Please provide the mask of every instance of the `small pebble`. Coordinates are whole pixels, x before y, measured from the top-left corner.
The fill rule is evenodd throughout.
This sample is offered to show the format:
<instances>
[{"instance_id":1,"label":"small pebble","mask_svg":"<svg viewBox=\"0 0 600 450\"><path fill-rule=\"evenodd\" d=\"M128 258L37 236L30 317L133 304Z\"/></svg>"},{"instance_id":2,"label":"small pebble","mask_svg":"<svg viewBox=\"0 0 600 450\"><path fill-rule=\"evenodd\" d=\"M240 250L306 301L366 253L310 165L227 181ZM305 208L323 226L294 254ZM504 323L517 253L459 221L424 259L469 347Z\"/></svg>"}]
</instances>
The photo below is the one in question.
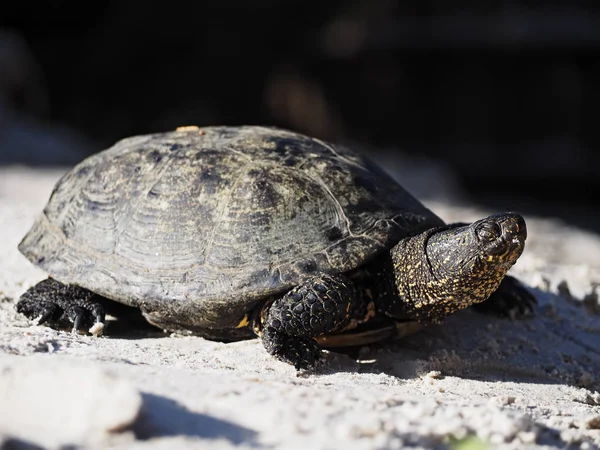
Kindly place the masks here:
<instances>
[{"instance_id":1,"label":"small pebble","mask_svg":"<svg viewBox=\"0 0 600 450\"><path fill-rule=\"evenodd\" d=\"M425 376L426 378L435 379L442 379L443 377L442 373L439 371L429 371Z\"/></svg>"},{"instance_id":2,"label":"small pebble","mask_svg":"<svg viewBox=\"0 0 600 450\"><path fill-rule=\"evenodd\" d=\"M490 398L490 402L495 404L498 405L503 405L501 406L509 405L514 403L516 399L514 396L504 395L500 396L498 396Z\"/></svg>"},{"instance_id":3,"label":"small pebble","mask_svg":"<svg viewBox=\"0 0 600 450\"><path fill-rule=\"evenodd\" d=\"M596 416L591 418L586 421L585 426L588 429L600 430L600 416Z\"/></svg>"},{"instance_id":4,"label":"small pebble","mask_svg":"<svg viewBox=\"0 0 600 450\"><path fill-rule=\"evenodd\" d=\"M583 372L579 379L579 381L580 385L586 388L591 388L595 383L594 377L589 373L587 372Z\"/></svg>"}]
</instances>

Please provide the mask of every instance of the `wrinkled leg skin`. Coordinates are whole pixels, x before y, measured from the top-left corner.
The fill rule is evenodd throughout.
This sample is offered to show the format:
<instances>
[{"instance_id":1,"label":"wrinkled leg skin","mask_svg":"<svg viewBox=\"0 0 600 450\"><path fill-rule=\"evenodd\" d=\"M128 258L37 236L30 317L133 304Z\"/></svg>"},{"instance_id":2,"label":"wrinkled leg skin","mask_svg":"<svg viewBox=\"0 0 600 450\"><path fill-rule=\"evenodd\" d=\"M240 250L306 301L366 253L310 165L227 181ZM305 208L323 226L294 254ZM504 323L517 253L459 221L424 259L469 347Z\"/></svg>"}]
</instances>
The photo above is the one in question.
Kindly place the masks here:
<instances>
[{"instance_id":1,"label":"wrinkled leg skin","mask_svg":"<svg viewBox=\"0 0 600 450\"><path fill-rule=\"evenodd\" d=\"M355 304L358 300L351 282L345 277L341 275L329 275L323 274L312 277L266 307L262 314L263 318L261 338L264 346L270 354L283 361L294 365L296 369L312 369L321 357L321 351L314 338L343 329L350 322L350 314L355 308Z\"/></svg>"},{"instance_id":2,"label":"wrinkled leg skin","mask_svg":"<svg viewBox=\"0 0 600 450\"><path fill-rule=\"evenodd\" d=\"M102 305L93 301L95 293L77 286L65 285L51 278L49 278L38 283L23 294L16 305L16 311L37 322L38 325L44 324L55 329L70 329L74 332L85 331L95 335L100 335L104 327L105 313Z\"/></svg>"},{"instance_id":3,"label":"wrinkled leg skin","mask_svg":"<svg viewBox=\"0 0 600 450\"><path fill-rule=\"evenodd\" d=\"M533 311L537 301L534 295L530 293L524 285L518 280L511 276L506 276L502 281L496 291L486 300L480 303L471 305L476 311L487 314L514 319L524 319L533 316Z\"/></svg>"}]
</instances>

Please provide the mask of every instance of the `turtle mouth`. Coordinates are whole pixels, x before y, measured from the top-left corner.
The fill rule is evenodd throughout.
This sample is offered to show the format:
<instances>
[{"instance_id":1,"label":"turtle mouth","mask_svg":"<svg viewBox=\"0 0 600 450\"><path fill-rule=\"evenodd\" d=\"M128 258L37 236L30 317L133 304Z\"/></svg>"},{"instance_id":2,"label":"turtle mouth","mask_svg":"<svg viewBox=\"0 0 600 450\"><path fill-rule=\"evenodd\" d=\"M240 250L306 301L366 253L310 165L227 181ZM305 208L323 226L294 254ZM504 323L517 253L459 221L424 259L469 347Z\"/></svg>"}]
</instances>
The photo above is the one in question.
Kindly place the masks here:
<instances>
[{"instance_id":1,"label":"turtle mouth","mask_svg":"<svg viewBox=\"0 0 600 450\"><path fill-rule=\"evenodd\" d=\"M483 251L483 257L482 259L489 263L508 263L512 265L521 255L524 249L524 241L517 238L515 238L508 242L505 241L496 243L492 248L488 248Z\"/></svg>"},{"instance_id":2,"label":"turtle mouth","mask_svg":"<svg viewBox=\"0 0 600 450\"><path fill-rule=\"evenodd\" d=\"M518 237L514 237L509 241L505 243L506 249L501 255L497 255L497 259L502 262L503 261L514 263L521 255L523 252L525 243L523 238Z\"/></svg>"}]
</instances>

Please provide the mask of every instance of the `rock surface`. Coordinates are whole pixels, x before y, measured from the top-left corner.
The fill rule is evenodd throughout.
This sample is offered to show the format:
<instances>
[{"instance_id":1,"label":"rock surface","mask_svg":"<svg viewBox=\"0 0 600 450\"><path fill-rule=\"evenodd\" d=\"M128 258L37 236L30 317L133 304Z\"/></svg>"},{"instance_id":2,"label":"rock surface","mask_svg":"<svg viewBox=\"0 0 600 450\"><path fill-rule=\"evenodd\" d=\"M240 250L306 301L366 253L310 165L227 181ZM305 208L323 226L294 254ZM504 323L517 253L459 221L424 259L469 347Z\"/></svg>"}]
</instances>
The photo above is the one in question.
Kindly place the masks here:
<instances>
[{"instance_id":1,"label":"rock surface","mask_svg":"<svg viewBox=\"0 0 600 450\"><path fill-rule=\"evenodd\" d=\"M106 434L113 433L129 428L137 419L141 409L142 399L141 394L125 380L104 370L99 366L88 366L74 360L66 364L59 358L32 358L24 359L11 355L1 355L0 360L0 422L5 433L25 441L30 441L45 447L59 447L84 443L89 445L101 441ZM46 343L49 352L54 350L52 343Z\"/></svg>"},{"instance_id":2,"label":"rock surface","mask_svg":"<svg viewBox=\"0 0 600 450\"><path fill-rule=\"evenodd\" d=\"M525 253L511 272L532 288L539 302L534 319L516 322L492 318L467 310L450 317L443 326L433 326L399 342L364 347L354 355L327 353L324 365L314 374L300 373L268 356L257 340L224 344L193 337L173 337L158 331L135 332L113 328L113 334L97 339L33 326L12 309L19 294L46 275L29 264L15 248L43 206L60 172L14 168L0 168L0 341L0 444L0 448L36 446L51 448L72 444L95 448L169 449L196 446L213 449L222 448L425 448L495 448L502 449L573 448L600 448L600 315L596 290L600 281L600 237L550 219L528 217L529 235ZM427 202L446 221L476 219L487 213L470 207Z\"/></svg>"}]
</instances>

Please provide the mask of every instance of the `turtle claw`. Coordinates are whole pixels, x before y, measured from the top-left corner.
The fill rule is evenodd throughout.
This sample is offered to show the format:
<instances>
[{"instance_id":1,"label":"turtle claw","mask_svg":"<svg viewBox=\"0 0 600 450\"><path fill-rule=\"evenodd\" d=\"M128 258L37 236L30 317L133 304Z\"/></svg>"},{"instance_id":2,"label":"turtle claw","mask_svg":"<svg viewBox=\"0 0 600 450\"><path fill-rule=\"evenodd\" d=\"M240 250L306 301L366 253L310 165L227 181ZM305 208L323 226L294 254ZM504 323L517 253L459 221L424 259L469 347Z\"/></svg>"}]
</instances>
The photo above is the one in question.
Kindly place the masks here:
<instances>
[{"instance_id":1,"label":"turtle claw","mask_svg":"<svg viewBox=\"0 0 600 450\"><path fill-rule=\"evenodd\" d=\"M507 275L498 288L488 299L483 302L472 306L479 312L509 318L513 320L517 319L526 319L534 316L534 309L537 303L537 299L520 281L515 278Z\"/></svg>"},{"instance_id":2,"label":"turtle claw","mask_svg":"<svg viewBox=\"0 0 600 450\"><path fill-rule=\"evenodd\" d=\"M52 279L48 279L37 284L22 295L16 306L16 310L30 319L37 325L44 324L54 329L69 329L75 334L86 330L90 333L97 336L101 334L104 327L105 312L102 305L91 301L94 294L79 287L64 285Z\"/></svg>"},{"instance_id":3,"label":"turtle claw","mask_svg":"<svg viewBox=\"0 0 600 450\"><path fill-rule=\"evenodd\" d=\"M288 335L278 331L271 327L267 327L263 330L262 337L263 345L270 354L282 361L293 365L298 370L307 370L314 369L317 363L322 357L321 349L313 339L306 339Z\"/></svg>"},{"instance_id":4,"label":"turtle claw","mask_svg":"<svg viewBox=\"0 0 600 450\"><path fill-rule=\"evenodd\" d=\"M83 324L85 319L84 314L84 310L80 307L76 306L72 307L67 315L73 322L73 327L71 332L74 334L78 334L79 330L83 329Z\"/></svg>"},{"instance_id":5,"label":"turtle claw","mask_svg":"<svg viewBox=\"0 0 600 450\"><path fill-rule=\"evenodd\" d=\"M320 349L311 339L310 342L302 342L297 347L292 346L286 350L294 355L288 362L292 363L297 370L311 370L316 368L317 364L322 358L322 353Z\"/></svg>"},{"instance_id":6,"label":"turtle claw","mask_svg":"<svg viewBox=\"0 0 600 450\"><path fill-rule=\"evenodd\" d=\"M89 333L97 337L101 336L103 333L104 327L104 323L101 321L97 319L97 320L93 326L88 330Z\"/></svg>"},{"instance_id":7,"label":"turtle claw","mask_svg":"<svg viewBox=\"0 0 600 450\"><path fill-rule=\"evenodd\" d=\"M54 303L48 303L44 304L40 304L38 309L40 310L38 316L33 319L33 323L38 326L44 324L50 320L59 313ZM29 314L22 310L17 309L17 311L24 314L29 317L35 313L33 311Z\"/></svg>"},{"instance_id":8,"label":"turtle claw","mask_svg":"<svg viewBox=\"0 0 600 450\"><path fill-rule=\"evenodd\" d=\"M74 334L78 334L83 331L84 333L87 332L95 336L101 336L104 326L104 312L102 306L98 304L88 304L83 306L75 305L68 307L64 314L73 324L71 332Z\"/></svg>"}]
</instances>

